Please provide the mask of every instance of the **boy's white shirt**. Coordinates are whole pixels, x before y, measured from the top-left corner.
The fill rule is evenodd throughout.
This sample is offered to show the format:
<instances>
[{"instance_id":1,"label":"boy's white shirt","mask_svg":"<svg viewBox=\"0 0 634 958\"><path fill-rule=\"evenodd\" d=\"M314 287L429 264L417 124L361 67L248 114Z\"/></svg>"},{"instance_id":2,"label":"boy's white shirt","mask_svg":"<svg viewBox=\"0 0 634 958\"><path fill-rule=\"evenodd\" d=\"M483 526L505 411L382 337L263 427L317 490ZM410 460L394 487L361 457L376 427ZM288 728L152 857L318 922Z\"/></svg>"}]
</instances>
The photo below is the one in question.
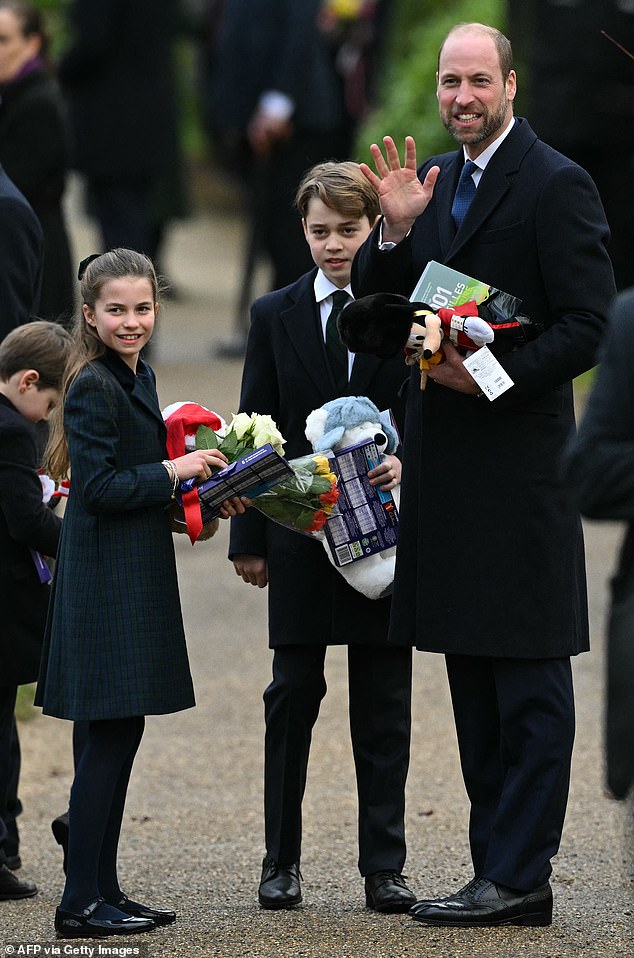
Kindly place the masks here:
<instances>
[{"instance_id":1,"label":"boy's white shirt","mask_svg":"<svg viewBox=\"0 0 634 958\"><path fill-rule=\"evenodd\" d=\"M325 343L326 333L326 325L333 305L332 294L339 290L325 275L319 268L314 281L314 289L315 299L319 307L322 330L322 336ZM348 351L348 379L350 379L354 360L354 354ZM353 301L354 297L349 284L343 288L348 294Z\"/></svg>"}]
</instances>

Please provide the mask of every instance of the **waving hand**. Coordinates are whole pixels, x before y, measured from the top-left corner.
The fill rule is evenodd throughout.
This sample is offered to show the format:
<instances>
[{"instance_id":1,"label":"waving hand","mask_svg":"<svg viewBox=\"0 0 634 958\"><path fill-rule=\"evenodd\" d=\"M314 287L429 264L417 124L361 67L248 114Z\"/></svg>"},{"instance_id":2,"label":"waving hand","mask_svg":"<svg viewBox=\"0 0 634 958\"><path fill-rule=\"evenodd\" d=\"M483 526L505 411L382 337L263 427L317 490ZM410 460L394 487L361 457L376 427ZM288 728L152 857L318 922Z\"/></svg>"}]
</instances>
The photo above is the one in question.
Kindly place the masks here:
<instances>
[{"instance_id":1,"label":"waving hand","mask_svg":"<svg viewBox=\"0 0 634 958\"><path fill-rule=\"evenodd\" d=\"M407 136L405 142L405 161L402 167L395 143L390 136L384 136L383 141L385 149L385 158L377 144L372 144L370 148L377 172L373 172L367 164L361 163L360 168L379 194L381 208L384 215L383 230L383 241L400 242L411 228L415 220L425 209L431 200L435 184L440 170L438 166L433 166L428 172L423 183L417 178L416 145L413 137Z\"/></svg>"}]
</instances>

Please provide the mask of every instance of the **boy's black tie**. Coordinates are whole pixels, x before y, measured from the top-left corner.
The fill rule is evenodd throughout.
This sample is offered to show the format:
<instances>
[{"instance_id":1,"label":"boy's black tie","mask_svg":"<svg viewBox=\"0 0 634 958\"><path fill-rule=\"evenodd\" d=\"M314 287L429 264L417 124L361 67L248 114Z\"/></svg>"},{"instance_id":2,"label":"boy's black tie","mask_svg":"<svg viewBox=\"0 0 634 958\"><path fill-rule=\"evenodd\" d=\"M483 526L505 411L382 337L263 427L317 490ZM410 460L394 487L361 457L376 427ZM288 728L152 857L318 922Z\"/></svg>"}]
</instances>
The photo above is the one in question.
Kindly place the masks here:
<instances>
[{"instance_id":1,"label":"boy's black tie","mask_svg":"<svg viewBox=\"0 0 634 958\"><path fill-rule=\"evenodd\" d=\"M348 384L348 351L341 341L337 327L337 319L350 298L349 294L344 290L337 290L332 295L332 308L327 320L325 342L327 355L339 394L344 393Z\"/></svg>"},{"instance_id":2,"label":"boy's black tie","mask_svg":"<svg viewBox=\"0 0 634 958\"><path fill-rule=\"evenodd\" d=\"M477 168L476 164L470 160L466 160L462 170L454 198L452 209L452 216L457 230L459 229L465 217L469 207L476 193L476 187L472 175Z\"/></svg>"}]
</instances>

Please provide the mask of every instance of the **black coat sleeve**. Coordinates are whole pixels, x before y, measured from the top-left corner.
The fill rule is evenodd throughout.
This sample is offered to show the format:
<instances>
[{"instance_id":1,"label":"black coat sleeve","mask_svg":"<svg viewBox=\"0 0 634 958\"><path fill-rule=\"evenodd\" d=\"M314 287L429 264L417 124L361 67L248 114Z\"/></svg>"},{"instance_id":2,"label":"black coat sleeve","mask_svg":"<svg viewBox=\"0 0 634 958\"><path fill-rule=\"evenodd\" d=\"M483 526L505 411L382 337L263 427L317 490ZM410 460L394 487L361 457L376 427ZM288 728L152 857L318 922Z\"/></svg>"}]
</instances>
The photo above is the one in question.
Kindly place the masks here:
<instances>
[{"instance_id":1,"label":"black coat sleeve","mask_svg":"<svg viewBox=\"0 0 634 958\"><path fill-rule=\"evenodd\" d=\"M582 513L591 518L621 520L634 518L634 289L616 298L602 351L602 358L578 433L569 443L564 456L564 472Z\"/></svg>"},{"instance_id":2,"label":"black coat sleeve","mask_svg":"<svg viewBox=\"0 0 634 958\"><path fill-rule=\"evenodd\" d=\"M26 423L24 428L9 425L0 429L0 506L4 524L11 539L23 546L34 549L48 556L56 556L62 520L42 501L42 487L36 470L36 440Z\"/></svg>"}]
</instances>

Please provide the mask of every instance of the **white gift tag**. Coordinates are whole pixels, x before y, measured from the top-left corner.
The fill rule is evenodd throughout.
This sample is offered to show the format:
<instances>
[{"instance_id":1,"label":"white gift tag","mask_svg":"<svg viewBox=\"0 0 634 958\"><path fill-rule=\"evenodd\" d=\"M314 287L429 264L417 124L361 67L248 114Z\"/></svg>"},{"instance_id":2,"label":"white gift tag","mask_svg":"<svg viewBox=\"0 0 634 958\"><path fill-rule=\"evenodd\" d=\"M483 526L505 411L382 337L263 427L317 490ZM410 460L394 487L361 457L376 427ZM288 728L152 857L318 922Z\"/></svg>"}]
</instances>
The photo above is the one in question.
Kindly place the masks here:
<instances>
[{"instance_id":1,"label":"white gift tag","mask_svg":"<svg viewBox=\"0 0 634 958\"><path fill-rule=\"evenodd\" d=\"M478 385L485 396L492 401L511 387L513 382L504 369L485 344L466 359L463 364Z\"/></svg>"}]
</instances>

